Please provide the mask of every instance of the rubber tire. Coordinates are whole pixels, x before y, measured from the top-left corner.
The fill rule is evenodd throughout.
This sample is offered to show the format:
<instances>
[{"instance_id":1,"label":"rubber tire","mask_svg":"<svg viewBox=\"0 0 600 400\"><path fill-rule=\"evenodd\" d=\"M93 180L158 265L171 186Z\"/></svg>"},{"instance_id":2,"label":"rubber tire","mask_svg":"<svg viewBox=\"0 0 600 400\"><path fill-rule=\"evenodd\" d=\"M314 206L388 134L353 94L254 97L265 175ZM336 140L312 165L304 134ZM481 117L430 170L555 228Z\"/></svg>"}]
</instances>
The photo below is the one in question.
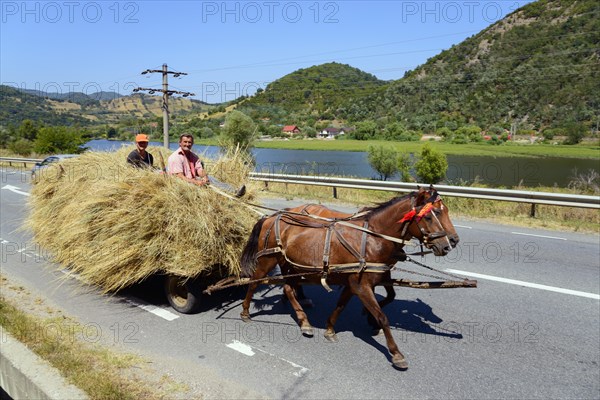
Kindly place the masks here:
<instances>
[{"instance_id":1,"label":"rubber tire","mask_svg":"<svg viewBox=\"0 0 600 400\"><path fill-rule=\"evenodd\" d=\"M171 275L165 276L165 282L164 286L167 299L170 305L177 311L184 314L192 314L198 312L202 303L201 299L202 295L202 288L197 282L177 276Z\"/></svg>"}]
</instances>

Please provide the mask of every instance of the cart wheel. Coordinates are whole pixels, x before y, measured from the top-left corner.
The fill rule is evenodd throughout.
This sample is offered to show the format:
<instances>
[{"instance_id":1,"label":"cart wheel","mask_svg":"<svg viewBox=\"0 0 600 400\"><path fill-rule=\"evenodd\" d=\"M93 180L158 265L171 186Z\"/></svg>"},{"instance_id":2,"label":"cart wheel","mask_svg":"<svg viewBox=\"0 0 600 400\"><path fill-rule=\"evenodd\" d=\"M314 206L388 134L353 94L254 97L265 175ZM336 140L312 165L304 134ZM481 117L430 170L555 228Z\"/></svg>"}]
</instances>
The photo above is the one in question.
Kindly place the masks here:
<instances>
[{"instance_id":1,"label":"cart wheel","mask_svg":"<svg viewBox=\"0 0 600 400\"><path fill-rule=\"evenodd\" d=\"M200 308L202 291L200 285L192 280L172 275L168 275L165 279L165 291L168 301L173 308L180 313L189 314L197 312Z\"/></svg>"}]
</instances>

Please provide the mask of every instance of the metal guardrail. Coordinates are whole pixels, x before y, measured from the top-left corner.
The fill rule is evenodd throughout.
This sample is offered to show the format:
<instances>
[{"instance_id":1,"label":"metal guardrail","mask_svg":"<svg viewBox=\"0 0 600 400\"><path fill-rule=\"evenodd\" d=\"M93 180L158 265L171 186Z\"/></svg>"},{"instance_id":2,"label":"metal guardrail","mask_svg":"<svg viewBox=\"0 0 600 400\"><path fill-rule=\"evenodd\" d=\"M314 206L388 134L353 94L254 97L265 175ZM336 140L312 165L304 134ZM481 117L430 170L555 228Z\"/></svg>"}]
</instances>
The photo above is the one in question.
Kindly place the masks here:
<instances>
[{"instance_id":1,"label":"metal guardrail","mask_svg":"<svg viewBox=\"0 0 600 400\"><path fill-rule=\"evenodd\" d=\"M33 164L44 161L42 160L44 159L23 158L0 157L0 162L9 164L11 167L13 163L17 164L21 164L25 167L29 164Z\"/></svg>"},{"instance_id":2,"label":"metal guardrail","mask_svg":"<svg viewBox=\"0 0 600 400\"><path fill-rule=\"evenodd\" d=\"M457 197L527 203L532 204L533 214L535 204L588 208L600 209L600 196L592 196L568 194L486 188L457 186L435 185L438 192L443 195ZM336 188L350 188L399 192L408 192L417 190L418 186L429 186L425 184L384 181L377 181L362 179L355 179L343 178L263 173L251 173L250 178L257 181L324 186ZM334 189L334 198L337 193Z\"/></svg>"},{"instance_id":3,"label":"metal guardrail","mask_svg":"<svg viewBox=\"0 0 600 400\"><path fill-rule=\"evenodd\" d=\"M539 204L572 207L600 209L600 196L593 196L557 193L527 191L459 186L435 185L438 192L444 196L526 203L532 204L532 215L535 215L535 205ZM337 198L337 188L349 188L398 192L408 192L416 190L418 186L428 186L424 184L386 181L380 181L334 177L326 177L251 172L250 179L259 181L322 186L333 187L333 196ZM40 159L0 157L0 162L17 163L29 164L43 161Z\"/></svg>"}]
</instances>

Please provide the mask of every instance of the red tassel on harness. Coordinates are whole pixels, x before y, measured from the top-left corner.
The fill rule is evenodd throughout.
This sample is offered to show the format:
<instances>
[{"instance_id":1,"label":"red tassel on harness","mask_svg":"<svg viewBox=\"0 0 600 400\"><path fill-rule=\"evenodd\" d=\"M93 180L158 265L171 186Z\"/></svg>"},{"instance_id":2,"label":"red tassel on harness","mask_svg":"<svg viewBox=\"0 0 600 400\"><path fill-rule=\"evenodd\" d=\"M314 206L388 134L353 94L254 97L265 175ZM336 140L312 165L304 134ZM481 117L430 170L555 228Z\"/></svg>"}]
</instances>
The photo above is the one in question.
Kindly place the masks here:
<instances>
[{"instance_id":1,"label":"red tassel on harness","mask_svg":"<svg viewBox=\"0 0 600 400\"><path fill-rule=\"evenodd\" d=\"M417 218L417 222L420 221L421 218L431 211L433 207L433 203L426 203L428 204L424 205L420 212L418 214L416 218Z\"/></svg>"},{"instance_id":2,"label":"red tassel on harness","mask_svg":"<svg viewBox=\"0 0 600 400\"><path fill-rule=\"evenodd\" d=\"M405 214L398 222L399 223L401 223L412 220L412 218L416 215L416 211L413 207L413 209Z\"/></svg>"}]
</instances>

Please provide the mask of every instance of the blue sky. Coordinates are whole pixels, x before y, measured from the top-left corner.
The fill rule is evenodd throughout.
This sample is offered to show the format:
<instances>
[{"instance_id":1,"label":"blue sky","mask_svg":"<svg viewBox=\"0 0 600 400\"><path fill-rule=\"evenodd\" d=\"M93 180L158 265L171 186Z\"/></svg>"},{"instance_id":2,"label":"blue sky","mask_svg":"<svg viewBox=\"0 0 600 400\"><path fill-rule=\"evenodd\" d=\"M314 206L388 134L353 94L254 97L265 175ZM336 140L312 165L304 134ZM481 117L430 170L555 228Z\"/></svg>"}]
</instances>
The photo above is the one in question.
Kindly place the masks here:
<instances>
[{"instance_id":1,"label":"blue sky","mask_svg":"<svg viewBox=\"0 0 600 400\"><path fill-rule=\"evenodd\" d=\"M130 94L134 86L161 88L161 74L139 74L146 69L160 69L163 63L168 64L169 70L189 73L179 78L169 77L169 89L194 92L197 99L213 103L231 100L243 94L252 94L257 88L298 69L333 61L351 65L385 80L398 79L431 57L487 27L532 0L459 1L208 1L1 1L0 83L22 88L64 93L78 91L89 94L102 90Z\"/></svg>"}]
</instances>

